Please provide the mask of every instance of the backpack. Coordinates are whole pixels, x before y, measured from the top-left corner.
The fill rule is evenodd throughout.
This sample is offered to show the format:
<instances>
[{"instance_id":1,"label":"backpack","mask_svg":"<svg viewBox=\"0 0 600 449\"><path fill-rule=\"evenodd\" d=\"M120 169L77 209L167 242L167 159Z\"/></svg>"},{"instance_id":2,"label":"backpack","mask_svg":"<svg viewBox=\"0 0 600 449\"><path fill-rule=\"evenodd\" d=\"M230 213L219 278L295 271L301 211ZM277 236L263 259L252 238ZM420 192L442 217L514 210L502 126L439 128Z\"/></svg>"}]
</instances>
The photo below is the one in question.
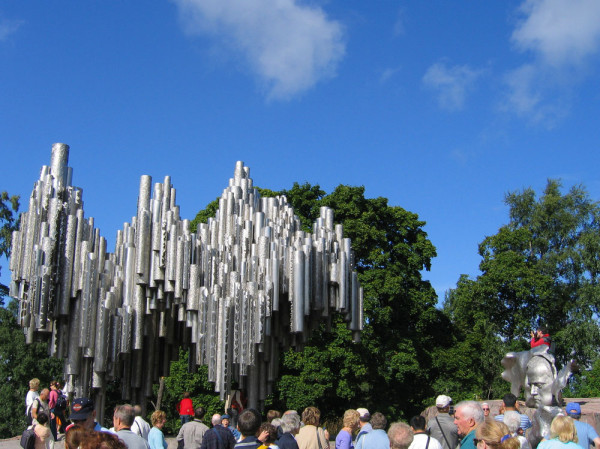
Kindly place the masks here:
<instances>
[{"instance_id":1,"label":"backpack","mask_svg":"<svg viewBox=\"0 0 600 449\"><path fill-rule=\"evenodd\" d=\"M41 403L39 399L40 398L35 398L32 404L28 409L27 412L26 421L28 426L31 426L33 422L32 413L32 409L33 403L35 403L36 400L38 403L37 409L39 410Z\"/></svg>"},{"instance_id":2,"label":"backpack","mask_svg":"<svg viewBox=\"0 0 600 449\"><path fill-rule=\"evenodd\" d=\"M23 432L20 440L20 444L22 448L27 449L34 449L36 438L36 437L34 430L34 426L28 428Z\"/></svg>"},{"instance_id":3,"label":"backpack","mask_svg":"<svg viewBox=\"0 0 600 449\"><path fill-rule=\"evenodd\" d=\"M58 393L58 397L56 401L55 408L55 409L60 411L62 410L66 410L67 406L67 398L59 389Z\"/></svg>"}]
</instances>

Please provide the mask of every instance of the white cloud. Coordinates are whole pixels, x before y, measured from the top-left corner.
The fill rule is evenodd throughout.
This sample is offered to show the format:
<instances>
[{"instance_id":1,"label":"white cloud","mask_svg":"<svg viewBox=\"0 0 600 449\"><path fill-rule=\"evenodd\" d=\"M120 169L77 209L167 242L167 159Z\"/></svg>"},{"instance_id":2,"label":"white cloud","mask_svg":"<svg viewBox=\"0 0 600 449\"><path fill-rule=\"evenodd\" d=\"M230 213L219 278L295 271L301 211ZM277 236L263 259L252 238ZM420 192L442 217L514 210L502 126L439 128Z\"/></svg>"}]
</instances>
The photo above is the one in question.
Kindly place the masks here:
<instances>
[{"instance_id":1,"label":"white cloud","mask_svg":"<svg viewBox=\"0 0 600 449\"><path fill-rule=\"evenodd\" d=\"M520 50L531 51L545 63L550 65L579 64L588 56L598 51L600 46L600 1L596 0L526 0L519 9L525 16L514 31L511 38Z\"/></svg>"},{"instance_id":2,"label":"white cloud","mask_svg":"<svg viewBox=\"0 0 600 449\"><path fill-rule=\"evenodd\" d=\"M5 19L0 16L0 41L4 41L19 28L22 23L21 21L11 20Z\"/></svg>"},{"instance_id":3,"label":"white cloud","mask_svg":"<svg viewBox=\"0 0 600 449\"><path fill-rule=\"evenodd\" d=\"M266 86L269 99L287 99L309 89L321 80L334 76L338 64L345 54L345 47L341 23L329 19L321 8L301 4L296 0L174 0L179 7L183 23L187 32L191 34L205 34L216 38L230 50L242 54L252 70Z\"/></svg>"},{"instance_id":4,"label":"white cloud","mask_svg":"<svg viewBox=\"0 0 600 449\"><path fill-rule=\"evenodd\" d=\"M525 0L518 9L522 16L510 38L518 50L530 54L532 59L506 74L505 80L508 91L505 108L510 110L535 122L542 122L551 127L559 119L565 116L569 109L571 90L585 75L586 64L592 56L600 50L600 0Z\"/></svg>"},{"instance_id":5,"label":"white cloud","mask_svg":"<svg viewBox=\"0 0 600 449\"><path fill-rule=\"evenodd\" d=\"M439 104L443 108L449 110L459 110L463 108L468 91L472 89L474 83L482 72L471 68L467 65L462 65L448 66L443 62L439 62L429 67L422 79L425 86L437 91Z\"/></svg>"},{"instance_id":6,"label":"white cloud","mask_svg":"<svg viewBox=\"0 0 600 449\"><path fill-rule=\"evenodd\" d=\"M398 11L398 13L395 24L394 23L393 34L396 36L403 35L405 32L405 14L404 9L400 8Z\"/></svg>"}]
</instances>

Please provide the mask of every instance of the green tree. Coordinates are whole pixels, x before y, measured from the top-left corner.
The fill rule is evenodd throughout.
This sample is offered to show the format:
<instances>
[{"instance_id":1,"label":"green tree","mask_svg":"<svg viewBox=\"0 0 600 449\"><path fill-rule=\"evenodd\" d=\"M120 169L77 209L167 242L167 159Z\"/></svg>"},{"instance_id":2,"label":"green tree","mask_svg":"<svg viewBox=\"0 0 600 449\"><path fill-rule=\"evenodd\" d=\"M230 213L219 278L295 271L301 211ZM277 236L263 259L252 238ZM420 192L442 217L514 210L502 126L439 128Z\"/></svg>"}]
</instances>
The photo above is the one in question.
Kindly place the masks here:
<instances>
[{"instance_id":1,"label":"green tree","mask_svg":"<svg viewBox=\"0 0 600 449\"><path fill-rule=\"evenodd\" d=\"M0 258L8 258L10 254L12 238L12 232L18 229L18 223L19 221L16 215L19 208L19 196L10 196L6 191L0 192ZM3 305L3 299L8 293L8 287L0 282L0 305ZM2 267L0 265L0 273Z\"/></svg>"},{"instance_id":2,"label":"green tree","mask_svg":"<svg viewBox=\"0 0 600 449\"><path fill-rule=\"evenodd\" d=\"M496 346L501 349L496 356L497 362L504 351L527 349L530 331L540 324L547 325L556 344L556 355L562 364L574 355L585 366L596 360L600 344L600 330L597 319L600 302L599 278L600 270L600 208L597 202L591 200L584 187L575 186L563 193L561 182L550 179L539 199L531 188L507 194L505 201L509 208L509 223L501 227L496 235L485 238L479 247L481 274L473 280L461 276L456 288L447 295L444 306L453 323L462 333L462 342L470 342L475 347L482 338L497 338ZM480 359L475 364L477 376L486 376L488 388L496 374L490 372L483 374ZM502 370L498 364L497 375Z\"/></svg>"},{"instance_id":3,"label":"green tree","mask_svg":"<svg viewBox=\"0 0 600 449\"><path fill-rule=\"evenodd\" d=\"M356 266L365 297L364 311L365 321L360 343L353 343L351 335L339 318L333 320L330 332L324 332L324 326L312 337L301 352L289 351L283 357L282 373L274 401L299 410L308 405L318 405L326 415L340 416L345 409L358 403L395 417L420 411L426 400L435 394L431 386L436 374L432 359L434 349L447 343L448 322L435 306L437 297L429 282L422 279L421 271L429 269L436 251L423 228L425 224L417 215L396 206L389 206L386 198L364 198L364 188L340 185L328 196L317 186L295 184L291 190L283 191L304 223L311 223L318 215L320 206L329 206L334 210L335 222L343 224L345 236L351 237L356 259Z\"/></svg>"}]
</instances>

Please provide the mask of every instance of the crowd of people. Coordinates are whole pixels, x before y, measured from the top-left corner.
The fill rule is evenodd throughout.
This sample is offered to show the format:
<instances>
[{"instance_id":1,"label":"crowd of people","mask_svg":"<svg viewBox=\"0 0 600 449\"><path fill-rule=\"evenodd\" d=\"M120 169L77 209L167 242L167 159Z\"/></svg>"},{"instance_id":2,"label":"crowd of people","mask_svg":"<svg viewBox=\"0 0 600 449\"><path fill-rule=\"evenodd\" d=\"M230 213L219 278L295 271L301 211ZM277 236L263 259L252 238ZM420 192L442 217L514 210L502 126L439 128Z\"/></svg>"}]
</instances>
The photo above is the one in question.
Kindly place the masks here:
<instances>
[{"instance_id":1,"label":"crowd of people","mask_svg":"<svg viewBox=\"0 0 600 449\"><path fill-rule=\"evenodd\" d=\"M371 415L366 408L348 409L342 417L342 427L335 437L335 448L328 432L322 425L320 409L308 406L300 413L292 409L283 413L273 410L268 411L264 420L259 412L249 407L237 415L237 426L232 425L229 414L213 414L210 427L204 423L206 411L203 407L195 407L187 393L177 407L182 424L176 438L179 449L436 449L590 449L590 444L600 448L600 438L593 427L580 421L581 409L578 403L568 403L563 415L556 416L552 422L549 433L536 448L531 447L525 435L532 423L528 416L519 412L517 398L510 393L504 396L499 414L492 416L489 404L472 401L459 402L454 408L448 395L437 396L434 413L427 418L421 415L413 416L408 423L396 422L388 426L388 419L379 411ZM64 404L67 400L60 389L60 383L55 381L38 393L40 381L32 378L26 400L26 415L35 433L35 449L52 449L58 432L65 432L65 448L70 449L105 448L110 449L168 449L163 430L167 419L164 411L156 410L151 414L151 425L143 419L141 406L127 404L119 405L114 409L112 429L103 428L96 420L96 409L90 398L76 398L71 402L69 418L72 424L66 425Z\"/></svg>"}]
</instances>

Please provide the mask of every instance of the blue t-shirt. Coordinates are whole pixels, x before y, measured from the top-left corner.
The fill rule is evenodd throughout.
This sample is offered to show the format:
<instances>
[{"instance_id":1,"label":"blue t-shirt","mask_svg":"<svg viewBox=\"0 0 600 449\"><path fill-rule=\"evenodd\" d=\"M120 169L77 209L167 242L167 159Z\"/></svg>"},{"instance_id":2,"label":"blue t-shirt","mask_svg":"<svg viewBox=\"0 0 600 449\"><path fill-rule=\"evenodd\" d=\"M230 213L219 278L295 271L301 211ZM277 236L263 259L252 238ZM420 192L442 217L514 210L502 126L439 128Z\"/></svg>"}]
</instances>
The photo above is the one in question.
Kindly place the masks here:
<instances>
[{"instance_id":1,"label":"blue t-shirt","mask_svg":"<svg viewBox=\"0 0 600 449\"><path fill-rule=\"evenodd\" d=\"M153 427L150 431L148 435L148 443L151 449L167 449L168 445L161 430L155 427Z\"/></svg>"},{"instance_id":2,"label":"blue t-shirt","mask_svg":"<svg viewBox=\"0 0 600 449\"><path fill-rule=\"evenodd\" d=\"M580 449L577 443L571 442L563 443L557 438L553 438L555 439L546 440L539 443L537 449Z\"/></svg>"},{"instance_id":3,"label":"blue t-shirt","mask_svg":"<svg viewBox=\"0 0 600 449\"><path fill-rule=\"evenodd\" d=\"M584 449L589 449L590 445L596 437L598 439L598 434L594 428L590 424L574 419L574 423L576 428L578 439L578 444Z\"/></svg>"}]
</instances>

